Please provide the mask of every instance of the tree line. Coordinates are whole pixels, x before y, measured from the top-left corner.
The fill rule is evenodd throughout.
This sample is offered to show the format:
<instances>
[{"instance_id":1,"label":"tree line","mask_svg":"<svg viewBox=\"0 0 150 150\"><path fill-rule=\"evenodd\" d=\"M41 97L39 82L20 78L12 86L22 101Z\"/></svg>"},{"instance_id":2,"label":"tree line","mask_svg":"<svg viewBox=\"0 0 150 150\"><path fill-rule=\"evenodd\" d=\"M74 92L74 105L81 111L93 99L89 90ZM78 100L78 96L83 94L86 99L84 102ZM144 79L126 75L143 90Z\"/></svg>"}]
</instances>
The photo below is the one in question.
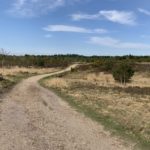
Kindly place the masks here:
<instances>
[{"instance_id":1,"label":"tree line","mask_svg":"<svg viewBox=\"0 0 150 150\"><path fill-rule=\"evenodd\" d=\"M4 67L2 66L9 67L15 66L24 67L65 67L75 62L81 62L92 63L96 66L103 67L103 64L106 68L104 69L110 69L114 63L115 62L121 61L136 62L150 62L150 56L130 56L132 55L126 56L91 56L73 55L69 55L71 54L65 55L49 55L51 56L43 55L30 55L18 56L14 55L2 54L0 52L0 67Z\"/></svg>"}]
</instances>

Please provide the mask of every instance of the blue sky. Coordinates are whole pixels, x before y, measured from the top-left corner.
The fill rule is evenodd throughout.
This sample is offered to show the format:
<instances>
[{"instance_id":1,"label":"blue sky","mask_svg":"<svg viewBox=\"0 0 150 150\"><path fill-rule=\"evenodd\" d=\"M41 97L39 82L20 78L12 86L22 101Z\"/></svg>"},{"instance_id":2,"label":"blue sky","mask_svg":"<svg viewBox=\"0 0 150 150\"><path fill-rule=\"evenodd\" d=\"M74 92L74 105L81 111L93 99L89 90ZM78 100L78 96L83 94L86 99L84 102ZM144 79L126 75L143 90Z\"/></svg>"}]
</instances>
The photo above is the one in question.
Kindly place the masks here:
<instances>
[{"instance_id":1,"label":"blue sky","mask_svg":"<svg viewBox=\"0 0 150 150\"><path fill-rule=\"evenodd\" d=\"M12 54L62 54L73 53L87 55L125 55L129 54L138 55L150 55L150 1L148 0L84 0L4 0L6 1L1 0L0 9L0 47L8 50Z\"/></svg>"}]
</instances>

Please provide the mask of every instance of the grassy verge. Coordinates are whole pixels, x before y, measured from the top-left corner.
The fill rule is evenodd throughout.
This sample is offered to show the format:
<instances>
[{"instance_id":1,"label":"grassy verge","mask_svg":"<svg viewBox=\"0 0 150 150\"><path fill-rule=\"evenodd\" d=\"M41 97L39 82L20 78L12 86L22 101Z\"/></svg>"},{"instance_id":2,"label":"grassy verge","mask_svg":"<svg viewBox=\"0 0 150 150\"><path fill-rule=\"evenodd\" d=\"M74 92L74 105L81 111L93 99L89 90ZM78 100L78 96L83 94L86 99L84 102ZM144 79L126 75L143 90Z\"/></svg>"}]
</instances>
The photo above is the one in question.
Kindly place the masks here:
<instances>
[{"instance_id":1,"label":"grassy verge","mask_svg":"<svg viewBox=\"0 0 150 150\"><path fill-rule=\"evenodd\" d=\"M58 88L53 88L45 85L45 81L52 79L54 76L52 77L47 77L39 81L40 84L46 88L50 89L52 91L69 103L69 105L73 107L78 111L85 114L86 116L91 118L91 119L100 123L113 134L117 135L125 139L130 141L130 140L137 144L135 145L135 149L149 150L150 148L150 141L149 141L140 135L140 133L136 132L132 131L134 130L129 129L121 124L116 120L110 116L106 116L102 114L99 114L94 107L92 107L89 105L83 105L85 104L80 101L77 101L75 98L75 97L68 95L69 94Z\"/></svg>"}]
</instances>

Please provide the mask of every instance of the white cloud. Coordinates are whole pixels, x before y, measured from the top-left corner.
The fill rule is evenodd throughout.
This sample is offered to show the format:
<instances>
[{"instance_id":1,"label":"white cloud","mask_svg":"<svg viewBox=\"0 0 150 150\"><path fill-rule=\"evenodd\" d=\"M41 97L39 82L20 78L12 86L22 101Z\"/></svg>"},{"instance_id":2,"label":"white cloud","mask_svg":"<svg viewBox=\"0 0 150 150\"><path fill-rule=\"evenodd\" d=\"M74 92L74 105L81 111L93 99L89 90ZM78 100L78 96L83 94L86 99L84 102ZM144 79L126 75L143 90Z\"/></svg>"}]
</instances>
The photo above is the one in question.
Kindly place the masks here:
<instances>
[{"instance_id":1,"label":"white cloud","mask_svg":"<svg viewBox=\"0 0 150 150\"><path fill-rule=\"evenodd\" d=\"M90 39L90 43L97 44L97 45L110 46L114 46L118 44L120 42L118 40L108 37L91 37Z\"/></svg>"},{"instance_id":2,"label":"white cloud","mask_svg":"<svg viewBox=\"0 0 150 150\"><path fill-rule=\"evenodd\" d=\"M135 22L135 17L133 13L132 12L120 11L113 10L107 11L103 10L105 11L100 11L99 13L105 18L110 21L122 24L133 25L137 24Z\"/></svg>"},{"instance_id":3,"label":"white cloud","mask_svg":"<svg viewBox=\"0 0 150 150\"><path fill-rule=\"evenodd\" d=\"M149 15L150 17L150 11L146 10L147 9L138 8L138 11L146 15Z\"/></svg>"},{"instance_id":4,"label":"white cloud","mask_svg":"<svg viewBox=\"0 0 150 150\"><path fill-rule=\"evenodd\" d=\"M20 17L33 17L38 16L42 14L48 13L50 11L62 6L64 6L71 3L79 2L81 0L72 0L71 2L68 0L14 0L14 3L12 4L12 8L9 9L8 12L9 13L12 15Z\"/></svg>"},{"instance_id":5,"label":"white cloud","mask_svg":"<svg viewBox=\"0 0 150 150\"><path fill-rule=\"evenodd\" d=\"M87 33L91 32L87 29L79 27L74 26L60 25L50 25L42 29L46 30L44 31L58 32L75 32L83 33Z\"/></svg>"},{"instance_id":6,"label":"white cloud","mask_svg":"<svg viewBox=\"0 0 150 150\"><path fill-rule=\"evenodd\" d=\"M104 29L89 29L81 27L76 26L62 25L48 25L48 26L43 28L43 30L53 32L69 32L84 33L99 33L97 34L107 33L108 31Z\"/></svg>"},{"instance_id":7,"label":"white cloud","mask_svg":"<svg viewBox=\"0 0 150 150\"><path fill-rule=\"evenodd\" d=\"M78 13L76 14L72 14L71 16L74 21L78 21L84 19L90 20L99 19L100 15L101 14L96 14L92 15L88 14Z\"/></svg>"},{"instance_id":8,"label":"white cloud","mask_svg":"<svg viewBox=\"0 0 150 150\"><path fill-rule=\"evenodd\" d=\"M136 18L133 12L128 11L124 11L110 10L102 10L100 11L96 14L92 14L94 15L80 13L74 14L71 15L72 19L76 21L84 19L92 19L90 20L97 19L95 20L100 19L105 19L109 21L121 24L130 25L135 25L136 23Z\"/></svg>"},{"instance_id":9,"label":"white cloud","mask_svg":"<svg viewBox=\"0 0 150 150\"><path fill-rule=\"evenodd\" d=\"M89 43L98 45L112 48L127 49L150 49L150 45L148 44L139 43L133 42L124 42L120 40L110 37L91 37L89 41Z\"/></svg>"}]
</instances>

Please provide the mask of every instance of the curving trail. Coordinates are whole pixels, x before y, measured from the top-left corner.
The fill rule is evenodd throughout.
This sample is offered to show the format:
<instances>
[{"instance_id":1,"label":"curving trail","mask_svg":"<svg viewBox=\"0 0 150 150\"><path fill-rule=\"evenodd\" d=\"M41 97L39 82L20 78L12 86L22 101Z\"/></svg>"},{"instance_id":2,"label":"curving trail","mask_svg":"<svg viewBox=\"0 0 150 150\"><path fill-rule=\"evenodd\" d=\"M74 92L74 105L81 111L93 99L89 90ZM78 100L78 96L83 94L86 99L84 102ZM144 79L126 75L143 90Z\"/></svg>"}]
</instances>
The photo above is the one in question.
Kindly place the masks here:
<instances>
[{"instance_id":1,"label":"curving trail","mask_svg":"<svg viewBox=\"0 0 150 150\"><path fill-rule=\"evenodd\" d=\"M129 150L133 148L128 146L128 147L123 145L123 141L115 137L112 137L109 132L104 131L102 126L81 114L77 112L72 108L65 102L60 99L60 98L50 91L42 87L38 84L38 80L42 78L56 73L50 73L52 74L34 76L24 80L13 88L11 92L6 95L1 99L0 106L0 150ZM57 73L68 71L72 67L70 67L65 70L58 72Z\"/></svg>"}]
</instances>

